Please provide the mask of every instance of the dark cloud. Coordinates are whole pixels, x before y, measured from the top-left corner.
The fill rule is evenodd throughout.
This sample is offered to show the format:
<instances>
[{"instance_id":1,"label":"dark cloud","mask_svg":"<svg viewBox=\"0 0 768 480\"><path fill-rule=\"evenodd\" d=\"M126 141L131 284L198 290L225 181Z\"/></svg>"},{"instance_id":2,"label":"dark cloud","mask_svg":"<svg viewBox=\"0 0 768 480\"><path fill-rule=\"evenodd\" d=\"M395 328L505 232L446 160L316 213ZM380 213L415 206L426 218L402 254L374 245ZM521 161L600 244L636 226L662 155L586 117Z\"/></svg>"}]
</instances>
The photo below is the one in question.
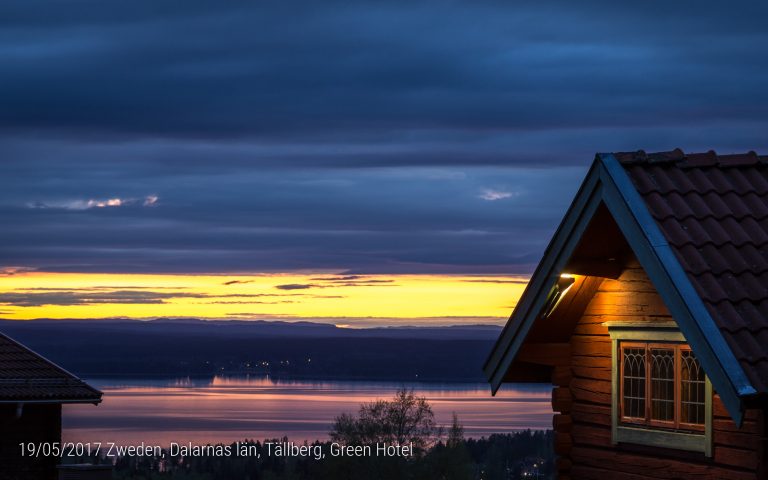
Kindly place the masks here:
<instances>
[{"instance_id":1,"label":"dark cloud","mask_svg":"<svg viewBox=\"0 0 768 480\"><path fill-rule=\"evenodd\" d=\"M34 307L48 305L70 306L75 305L100 304L159 304L166 303L168 299L187 298L214 299L227 298L241 298L250 300L236 300L232 301L222 300L202 302L207 304L228 303L264 304L293 303L293 300L255 300L264 297L285 297L306 296L299 294L229 294L223 295L213 294L178 292L162 292L133 289L104 291L104 289L96 287L70 290L46 288L29 289L0 293L0 304L22 307Z\"/></svg>"},{"instance_id":2,"label":"dark cloud","mask_svg":"<svg viewBox=\"0 0 768 480\"><path fill-rule=\"evenodd\" d=\"M359 281L337 281L334 279L329 280L325 278L324 283L290 284L275 285L277 286L273 287L282 290L297 290L342 287L390 287L399 286L392 279L369 279L362 276L355 275L346 277L350 277L364 279ZM324 298L335 298L330 296ZM317 280L322 280L318 278Z\"/></svg>"},{"instance_id":3,"label":"dark cloud","mask_svg":"<svg viewBox=\"0 0 768 480\"><path fill-rule=\"evenodd\" d=\"M382 279L372 278L362 275L338 275L336 276L316 277L310 279L314 281L322 282L326 285L313 285L317 287L350 287L367 286L371 287L392 286L398 286L393 279Z\"/></svg>"},{"instance_id":4,"label":"dark cloud","mask_svg":"<svg viewBox=\"0 0 768 480\"><path fill-rule=\"evenodd\" d=\"M469 279L464 281L474 283L487 283L508 284L522 284L524 285L530 282L526 279L521 279Z\"/></svg>"},{"instance_id":5,"label":"dark cloud","mask_svg":"<svg viewBox=\"0 0 768 480\"><path fill-rule=\"evenodd\" d=\"M206 302L206 304L291 304L297 302L293 300L280 300L278 301L218 301Z\"/></svg>"},{"instance_id":6,"label":"dark cloud","mask_svg":"<svg viewBox=\"0 0 768 480\"><path fill-rule=\"evenodd\" d=\"M226 286L240 284L246 284L254 282L251 280L242 281L240 280L230 280L232 281L223 282L222 284Z\"/></svg>"},{"instance_id":7,"label":"dark cloud","mask_svg":"<svg viewBox=\"0 0 768 480\"><path fill-rule=\"evenodd\" d=\"M309 279L313 281L334 282L345 282L354 281L362 279L367 278L367 277L360 275L339 275L335 276L316 277ZM390 279L386 281L391 281Z\"/></svg>"},{"instance_id":8,"label":"dark cloud","mask_svg":"<svg viewBox=\"0 0 768 480\"><path fill-rule=\"evenodd\" d=\"M282 290L299 290L317 288L321 288L323 287L315 284L283 284L281 285L276 285L274 288Z\"/></svg>"},{"instance_id":9,"label":"dark cloud","mask_svg":"<svg viewBox=\"0 0 768 480\"><path fill-rule=\"evenodd\" d=\"M683 148L687 150L767 151L768 57L767 3L754 2L737 7L719 2L448 2L214 2L197 0L86 2L0 3L0 177L4 180L0 195L0 265L52 271L161 272L253 272L292 270L345 271L349 276L382 273L531 273L596 151Z\"/></svg>"},{"instance_id":10,"label":"dark cloud","mask_svg":"<svg viewBox=\"0 0 768 480\"><path fill-rule=\"evenodd\" d=\"M0 304L11 305L22 307L35 307L47 305L62 305L67 306L105 303L110 304L162 304L169 298L190 297L199 297L195 294L150 292L152 291L127 290L103 292L69 291L61 290L59 291L37 292L20 292L0 293Z\"/></svg>"}]
</instances>

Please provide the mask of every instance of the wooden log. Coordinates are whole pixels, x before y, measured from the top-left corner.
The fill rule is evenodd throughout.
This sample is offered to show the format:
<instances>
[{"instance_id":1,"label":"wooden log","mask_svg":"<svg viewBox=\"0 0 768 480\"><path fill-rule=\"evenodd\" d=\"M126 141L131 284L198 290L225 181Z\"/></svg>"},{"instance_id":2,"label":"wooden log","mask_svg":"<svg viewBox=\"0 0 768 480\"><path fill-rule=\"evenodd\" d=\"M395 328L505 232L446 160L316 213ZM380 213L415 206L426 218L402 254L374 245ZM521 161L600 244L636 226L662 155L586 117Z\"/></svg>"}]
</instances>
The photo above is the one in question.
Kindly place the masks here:
<instances>
[{"instance_id":1,"label":"wooden log","mask_svg":"<svg viewBox=\"0 0 768 480\"><path fill-rule=\"evenodd\" d=\"M573 333L577 335L589 335L608 336L608 328L602 322L588 323L579 321L575 327Z\"/></svg>"},{"instance_id":2,"label":"wooden log","mask_svg":"<svg viewBox=\"0 0 768 480\"><path fill-rule=\"evenodd\" d=\"M601 393L610 395L612 386L611 382L608 380L598 380L576 377L572 379L572 380L570 385L572 389L574 386L581 389L592 391L597 393Z\"/></svg>"},{"instance_id":3,"label":"wooden log","mask_svg":"<svg viewBox=\"0 0 768 480\"><path fill-rule=\"evenodd\" d=\"M591 356L573 355L571 359L571 367L586 367L611 368L611 356Z\"/></svg>"},{"instance_id":4,"label":"wooden log","mask_svg":"<svg viewBox=\"0 0 768 480\"><path fill-rule=\"evenodd\" d=\"M638 454L612 449L576 445L572 448L570 457L573 463L572 472L577 472L577 467L584 466L605 469L612 472L636 473L640 472L645 476L655 479L700 480L756 480L755 473L716 465L696 459L688 461L680 459L651 455Z\"/></svg>"},{"instance_id":5,"label":"wooden log","mask_svg":"<svg viewBox=\"0 0 768 480\"><path fill-rule=\"evenodd\" d=\"M730 419L731 417L730 413L728 412L718 394L714 394L713 397L712 404L713 416L717 417ZM760 410L756 409L747 409L744 413L744 417L743 417L745 421L757 421L760 417Z\"/></svg>"},{"instance_id":6,"label":"wooden log","mask_svg":"<svg viewBox=\"0 0 768 480\"><path fill-rule=\"evenodd\" d=\"M747 469L754 471L758 468L758 453L754 450L744 450L715 445L714 450L714 459L716 463Z\"/></svg>"},{"instance_id":7,"label":"wooden log","mask_svg":"<svg viewBox=\"0 0 768 480\"><path fill-rule=\"evenodd\" d=\"M571 450L573 445L573 441L571 435L567 433L555 432L554 437L554 450L557 455L564 456L568 456Z\"/></svg>"},{"instance_id":8,"label":"wooden log","mask_svg":"<svg viewBox=\"0 0 768 480\"><path fill-rule=\"evenodd\" d=\"M552 384L556 386L568 386L572 378L572 372L570 366L555 366L552 370Z\"/></svg>"},{"instance_id":9,"label":"wooden log","mask_svg":"<svg viewBox=\"0 0 768 480\"><path fill-rule=\"evenodd\" d=\"M612 292L598 291L584 312L593 315L663 315L670 316L669 311L658 294L654 292Z\"/></svg>"},{"instance_id":10,"label":"wooden log","mask_svg":"<svg viewBox=\"0 0 768 480\"><path fill-rule=\"evenodd\" d=\"M611 381L612 371L609 366L587 367L580 367L572 367L573 376L585 379L589 379L605 381Z\"/></svg>"},{"instance_id":11,"label":"wooden log","mask_svg":"<svg viewBox=\"0 0 768 480\"><path fill-rule=\"evenodd\" d=\"M614 320L613 316L591 314L587 312L585 312L578 321L578 324L583 325L597 325L602 326L605 322Z\"/></svg>"},{"instance_id":12,"label":"wooden log","mask_svg":"<svg viewBox=\"0 0 768 480\"><path fill-rule=\"evenodd\" d=\"M588 311L583 315L581 316L578 322L580 324L602 325L606 322L617 322L624 321L636 323L637 322L666 322L674 320L670 315L655 315L651 314L647 315L629 314L614 313L609 315L603 314L594 314Z\"/></svg>"},{"instance_id":13,"label":"wooden log","mask_svg":"<svg viewBox=\"0 0 768 480\"><path fill-rule=\"evenodd\" d=\"M732 432L738 432L750 434L759 434L760 428L756 421L744 421L741 427L737 427L735 423L731 419L719 418L713 418L713 429L716 433L717 431Z\"/></svg>"},{"instance_id":14,"label":"wooden log","mask_svg":"<svg viewBox=\"0 0 768 480\"><path fill-rule=\"evenodd\" d=\"M571 472L574 478L585 480L648 480L652 478L642 475L633 473L619 472L602 468L598 468L581 465L573 465Z\"/></svg>"},{"instance_id":15,"label":"wooden log","mask_svg":"<svg viewBox=\"0 0 768 480\"><path fill-rule=\"evenodd\" d=\"M606 381L602 381L574 378L571 383L570 390L575 401L610 405L612 400L611 391L611 383Z\"/></svg>"},{"instance_id":16,"label":"wooden log","mask_svg":"<svg viewBox=\"0 0 768 480\"><path fill-rule=\"evenodd\" d=\"M638 293L657 293L657 291L651 282L647 279L636 279L622 278L618 280L606 280L601 283L599 290L601 292Z\"/></svg>"},{"instance_id":17,"label":"wooden log","mask_svg":"<svg viewBox=\"0 0 768 480\"><path fill-rule=\"evenodd\" d=\"M581 402L574 402L572 406L571 415L574 422L604 426L611 426L611 410L610 406L583 403Z\"/></svg>"},{"instance_id":18,"label":"wooden log","mask_svg":"<svg viewBox=\"0 0 768 480\"><path fill-rule=\"evenodd\" d=\"M575 356L583 356L600 357L608 359L610 362L611 354L611 342L609 338L595 337L589 337L593 339L600 338L600 340L582 341L582 337L576 337L574 336L572 340L572 354Z\"/></svg>"},{"instance_id":19,"label":"wooden log","mask_svg":"<svg viewBox=\"0 0 768 480\"><path fill-rule=\"evenodd\" d=\"M578 423L574 423L571 434L575 445L583 446L587 445L610 448L612 447L611 430L609 426L595 426Z\"/></svg>"},{"instance_id":20,"label":"wooden log","mask_svg":"<svg viewBox=\"0 0 768 480\"><path fill-rule=\"evenodd\" d=\"M570 412L573 398L570 389L566 387L557 387L552 389L552 408L555 412L568 413Z\"/></svg>"},{"instance_id":21,"label":"wooden log","mask_svg":"<svg viewBox=\"0 0 768 480\"><path fill-rule=\"evenodd\" d=\"M759 446L758 435L737 431L727 431L713 430L713 444L741 449L758 451Z\"/></svg>"},{"instance_id":22,"label":"wooden log","mask_svg":"<svg viewBox=\"0 0 768 480\"><path fill-rule=\"evenodd\" d=\"M572 466L572 463L570 459L566 457L558 457L555 463L556 469L561 475L570 471Z\"/></svg>"},{"instance_id":23,"label":"wooden log","mask_svg":"<svg viewBox=\"0 0 768 480\"><path fill-rule=\"evenodd\" d=\"M553 417L553 430L557 432L566 433L570 433L573 425L572 416L565 414L554 414Z\"/></svg>"}]
</instances>

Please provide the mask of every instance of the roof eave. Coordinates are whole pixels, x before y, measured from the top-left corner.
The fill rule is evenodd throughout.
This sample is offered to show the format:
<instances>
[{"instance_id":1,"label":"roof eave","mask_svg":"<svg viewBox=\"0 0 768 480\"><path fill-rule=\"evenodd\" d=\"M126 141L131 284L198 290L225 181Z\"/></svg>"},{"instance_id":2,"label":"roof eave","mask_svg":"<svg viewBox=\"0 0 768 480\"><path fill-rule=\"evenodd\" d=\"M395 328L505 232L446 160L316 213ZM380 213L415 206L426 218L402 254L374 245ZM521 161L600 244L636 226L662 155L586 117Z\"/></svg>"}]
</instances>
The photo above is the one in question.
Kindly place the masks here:
<instances>
[{"instance_id":1,"label":"roof eave","mask_svg":"<svg viewBox=\"0 0 768 480\"><path fill-rule=\"evenodd\" d=\"M558 228L553 236L527 286L493 348L483 367L486 377L491 385L492 394L496 393L502 384L505 375L546 300L542 292L546 292L554 285L576 246L578 239L586 228L588 221L597 209L601 201L600 182L600 172L597 159L591 166L587 175Z\"/></svg>"},{"instance_id":2,"label":"roof eave","mask_svg":"<svg viewBox=\"0 0 768 480\"><path fill-rule=\"evenodd\" d=\"M17 399L0 399L0 404L76 404L92 404L96 405L102 402L102 398L92 397L94 398L72 399L25 399L21 398Z\"/></svg>"}]
</instances>

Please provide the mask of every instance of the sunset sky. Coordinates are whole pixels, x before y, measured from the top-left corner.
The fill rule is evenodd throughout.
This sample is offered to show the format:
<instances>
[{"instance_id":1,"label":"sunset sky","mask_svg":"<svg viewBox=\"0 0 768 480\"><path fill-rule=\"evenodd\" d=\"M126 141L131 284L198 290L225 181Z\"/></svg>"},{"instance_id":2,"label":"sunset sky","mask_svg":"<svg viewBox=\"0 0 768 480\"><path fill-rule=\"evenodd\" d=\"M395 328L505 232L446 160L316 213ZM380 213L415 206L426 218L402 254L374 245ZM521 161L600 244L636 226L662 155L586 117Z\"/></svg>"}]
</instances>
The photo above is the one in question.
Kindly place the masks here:
<instances>
[{"instance_id":1,"label":"sunset sky","mask_svg":"<svg viewBox=\"0 0 768 480\"><path fill-rule=\"evenodd\" d=\"M464 323L503 324L526 283L525 277L445 275L368 275L272 273L257 275L208 275L68 273L50 273L30 272L0 278L0 301L3 318L16 319L55 318L100 318L123 317L146 319L161 317L190 317L240 320L244 319L309 320L349 327L395 325L440 325Z\"/></svg>"},{"instance_id":2,"label":"sunset sky","mask_svg":"<svg viewBox=\"0 0 768 480\"><path fill-rule=\"evenodd\" d=\"M314 319L353 326L422 323L502 323L514 305L597 151L631 150L768 151L768 39L766 3L676 2L295 2L134 1L128 2L53 2L42 9L24 0L0 4L0 317L16 319L187 316L249 319Z\"/></svg>"}]
</instances>

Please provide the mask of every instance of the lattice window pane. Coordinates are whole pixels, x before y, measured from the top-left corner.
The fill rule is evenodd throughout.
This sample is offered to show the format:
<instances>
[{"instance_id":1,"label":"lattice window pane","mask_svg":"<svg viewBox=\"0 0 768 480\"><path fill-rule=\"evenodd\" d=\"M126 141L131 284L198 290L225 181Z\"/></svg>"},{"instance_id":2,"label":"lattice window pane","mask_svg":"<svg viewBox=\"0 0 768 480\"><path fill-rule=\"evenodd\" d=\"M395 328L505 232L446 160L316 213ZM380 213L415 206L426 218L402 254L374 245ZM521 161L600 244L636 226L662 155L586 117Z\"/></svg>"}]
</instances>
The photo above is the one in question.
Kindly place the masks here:
<instances>
[{"instance_id":1,"label":"lattice window pane","mask_svg":"<svg viewBox=\"0 0 768 480\"><path fill-rule=\"evenodd\" d=\"M675 400L674 396L675 384L675 353L674 349L657 349L655 348L650 350L651 372L651 419L662 421L674 421L675 409Z\"/></svg>"},{"instance_id":2,"label":"lattice window pane","mask_svg":"<svg viewBox=\"0 0 768 480\"><path fill-rule=\"evenodd\" d=\"M691 424L698 424L703 425L705 422L705 375L698 361L692 351L684 350L681 353L681 422Z\"/></svg>"},{"instance_id":3,"label":"lattice window pane","mask_svg":"<svg viewBox=\"0 0 768 480\"><path fill-rule=\"evenodd\" d=\"M623 348L623 411L625 417L640 418L645 418L645 407L646 363L645 352L645 348Z\"/></svg>"}]
</instances>

